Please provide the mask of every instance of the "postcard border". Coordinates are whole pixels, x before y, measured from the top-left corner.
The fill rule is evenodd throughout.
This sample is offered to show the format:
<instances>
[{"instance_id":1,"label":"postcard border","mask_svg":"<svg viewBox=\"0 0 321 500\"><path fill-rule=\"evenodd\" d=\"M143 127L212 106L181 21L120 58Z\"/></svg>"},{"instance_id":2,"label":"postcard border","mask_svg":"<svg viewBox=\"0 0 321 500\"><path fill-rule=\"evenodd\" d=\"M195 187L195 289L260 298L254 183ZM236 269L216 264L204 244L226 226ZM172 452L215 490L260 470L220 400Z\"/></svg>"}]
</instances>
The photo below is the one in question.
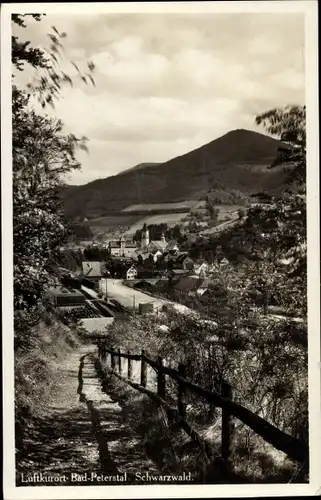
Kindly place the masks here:
<instances>
[{"instance_id":1,"label":"postcard border","mask_svg":"<svg viewBox=\"0 0 321 500\"><path fill-rule=\"evenodd\" d=\"M304 495L314 495L321 491L318 475L321 462L320 347L320 280L319 169L318 64L318 51L317 1L302 1L238 2L212 2L126 3L74 3L34 4L30 3L2 4L1 15L1 61L2 69L1 92L2 112L1 116L2 164L2 260L3 284L3 356L4 390L3 406L4 412L4 491L6 500L43 499L68 499L79 498L83 499L124 498L155 498L184 497L188 498L280 496ZM141 12L165 13L270 12L303 12L306 17L306 44L305 49L306 73L307 135L307 161L308 167L307 186L308 198L307 205L308 219L307 223L308 243L308 269L309 385L310 463L310 481L308 485L281 484L263 485L171 485L117 486L15 487L14 439L14 404L13 389L14 385L13 362L13 276L12 199L8 194L12 185L11 128L11 71L10 44L11 36L10 13L39 12L41 7L41 12L68 13L91 13L95 12L114 13L136 13Z\"/></svg>"}]
</instances>

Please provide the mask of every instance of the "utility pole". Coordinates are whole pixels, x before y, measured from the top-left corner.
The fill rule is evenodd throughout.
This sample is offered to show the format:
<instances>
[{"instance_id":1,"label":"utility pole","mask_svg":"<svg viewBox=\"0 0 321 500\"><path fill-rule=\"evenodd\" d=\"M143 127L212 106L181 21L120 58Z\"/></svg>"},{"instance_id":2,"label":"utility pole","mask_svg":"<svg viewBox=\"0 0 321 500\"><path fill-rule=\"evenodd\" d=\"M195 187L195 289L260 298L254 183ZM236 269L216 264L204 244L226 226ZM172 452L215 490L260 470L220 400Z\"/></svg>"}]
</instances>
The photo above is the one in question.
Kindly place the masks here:
<instances>
[{"instance_id":1,"label":"utility pole","mask_svg":"<svg viewBox=\"0 0 321 500\"><path fill-rule=\"evenodd\" d=\"M135 297L134 293L133 295L133 301L134 315L136 314L135 298Z\"/></svg>"},{"instance_id":2,"label":"utility pole","mask_svg":"<svg viewBox=\"0 0 321 500\"><path fill-rule=\"evenodd\" d=\"M108 296L108 276L110 276L110 272L108 271L107 271L105 281L105 286L106 300L107 302Z\"/></svg>"}]
</instances>

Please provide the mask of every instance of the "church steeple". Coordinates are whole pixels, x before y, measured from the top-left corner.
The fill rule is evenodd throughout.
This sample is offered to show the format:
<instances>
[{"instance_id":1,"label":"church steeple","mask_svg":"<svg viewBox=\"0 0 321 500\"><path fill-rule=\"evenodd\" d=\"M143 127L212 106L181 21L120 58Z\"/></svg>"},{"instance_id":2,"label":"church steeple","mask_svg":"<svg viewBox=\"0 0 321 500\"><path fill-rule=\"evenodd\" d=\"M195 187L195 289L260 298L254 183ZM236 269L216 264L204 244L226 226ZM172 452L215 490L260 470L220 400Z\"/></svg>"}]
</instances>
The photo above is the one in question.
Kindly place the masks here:
<instances>
[{"instance_id":1,"label":"church steeple","mask_svg":"<svg viewBox=\"0 0 321 500\"><path fill-rule=\"evenodd\" d=\"M120 252L121 256L124 256L125 244L125 239L123 235L122 235L120 239Z\"/></svg>"},{"instance_id":2,"label":"church steeple","mask_svg":"<svg viewBox=\"0 0 321 500\"><path fill-rule=\"evenodd\" d=\"M149 242L149 231L145 222L142 230L141 239L141 247L148 246Z\"/></svg>"}]
</instances>

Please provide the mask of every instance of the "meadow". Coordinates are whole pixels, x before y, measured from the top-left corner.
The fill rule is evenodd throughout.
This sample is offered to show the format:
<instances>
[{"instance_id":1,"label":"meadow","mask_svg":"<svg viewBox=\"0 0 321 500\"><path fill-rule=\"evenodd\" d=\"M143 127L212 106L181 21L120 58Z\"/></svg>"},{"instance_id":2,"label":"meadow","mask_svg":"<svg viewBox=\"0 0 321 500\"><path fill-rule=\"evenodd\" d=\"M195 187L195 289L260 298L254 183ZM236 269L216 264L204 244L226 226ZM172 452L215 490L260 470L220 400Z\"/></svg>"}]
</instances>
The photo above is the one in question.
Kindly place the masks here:
<instances>
[{"instance_id":1,"label":"meadow","mask_svg":"<svg viewBox=\"0 0 321 500\"><path fill-rule=\"evenodd\" d=\"M178 202L172 203L161 203L139 204L131 205L122 210L122 212L130 212L143 211L148 212L157 210L158 211L164 211L165 214L168 210L172 211L177 210L182 210L186 209L186 213L192 208L196 208L202 206L206 203L205 201L195 200L189 200L187 201Z\"/></svg>"}]
</instances>

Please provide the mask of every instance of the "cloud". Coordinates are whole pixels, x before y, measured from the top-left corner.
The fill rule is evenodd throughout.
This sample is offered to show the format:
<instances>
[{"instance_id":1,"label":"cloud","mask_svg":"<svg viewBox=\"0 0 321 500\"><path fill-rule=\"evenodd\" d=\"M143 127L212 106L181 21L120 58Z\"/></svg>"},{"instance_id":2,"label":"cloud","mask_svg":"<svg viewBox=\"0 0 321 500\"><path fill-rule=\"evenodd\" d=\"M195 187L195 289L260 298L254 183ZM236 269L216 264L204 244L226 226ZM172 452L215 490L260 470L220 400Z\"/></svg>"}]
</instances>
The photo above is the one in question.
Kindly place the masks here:
<instances>
[{"instance_id":1,"label":"cloud","mask_svg":"<svg viewBox=\"0 0 321 500\"><path fill-rule=\"evenodd\" d=\"M170 140L174 141L183 138L193 139L200 131L217 134L224 124L228 127L234 116L237 115L239 104L237 100L218 97L207 101L192 103L184 99L165 97L141 97L134 99L124 96L120 97L110 92L106 92L88 97L83 90L70 88L65 90L63 99L58 102L54 112L68 125L68 129L76 134L100 140L111 140L121 142L148 141L152 140L159 143Z\"/></svg>"},{"instance_id":2,"label":"cloud","mask_svg":"<svg viewBox=\"0 0 321 500\"><path fill-rule=\"evenodd\" d=\"M32 21L26 29L18 29L19 34L36 46L43 47L47 42L46 34L52 25L69 34L65 40L65 52L68 59L84 67L89 59L96 63L95 87L84 85L78 77L73 88L65 87L54 111L46 111L63 119L67 131L90 137L90 155L80 154L84 170L73 175L73 182L82 183L100 177L107 177L141 162L164 161L200 146L235 128L259 129L253 124L256 115L272 107L304 102L304 17L299 14L263 14L212 14L208 15L142 14L47 16L40 24ZM25 85L32 72L28 69L17 77ZM74 71L66 60L63 68Z\"/></svg>"},{"instance_id":3,"label":"cloud","mask_svg":"<svg viewBox=\"0 0 321 500\"><path fill-rule=\"evenodd\" d=\"M260 36L255 39L250 41L248 44L248 50L250 54L256 55L260 55L262 56L271 54L275 56L277 54L279 47L277 41L272 39L268 39L264 36Z\"/></svg>"},{"instance_id":4,"label":"cloud","mask_svg":"<svg viewBox=\"0 0 321 500\"><path fill-rule=\"evenodd\" d=\"M121 84L133 86L142 83L143 86L150 85L157 82L168 68L169 63L165 57L158 54L135 52L129 57L129 53L124 57L120 57L118 60L114 58L111 52L106 51L93 55L92 60L100 73L106 76L111 83Z\"/></svg>"}]
</instances>

